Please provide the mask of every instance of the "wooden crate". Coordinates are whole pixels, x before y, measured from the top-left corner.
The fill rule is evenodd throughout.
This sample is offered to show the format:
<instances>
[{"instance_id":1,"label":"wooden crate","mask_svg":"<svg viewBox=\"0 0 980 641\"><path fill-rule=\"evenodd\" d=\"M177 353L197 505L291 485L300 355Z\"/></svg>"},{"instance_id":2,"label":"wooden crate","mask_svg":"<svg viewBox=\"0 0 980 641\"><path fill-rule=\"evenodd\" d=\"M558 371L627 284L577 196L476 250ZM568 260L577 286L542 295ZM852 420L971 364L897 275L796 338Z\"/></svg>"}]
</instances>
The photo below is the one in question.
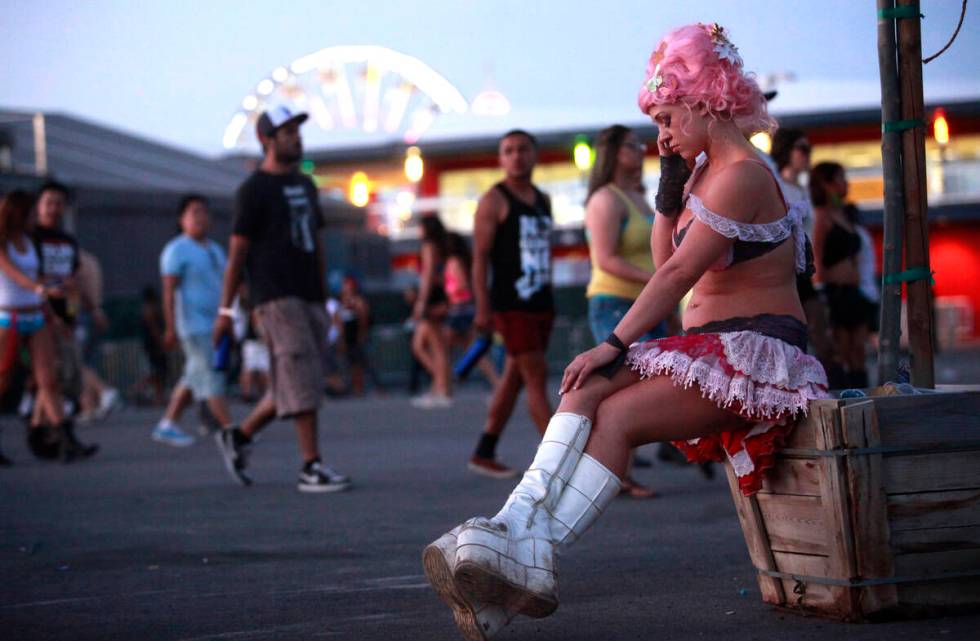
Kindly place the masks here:
<instances>
[{"instance_id":1,"label":"wooden crate","mask_svg":"<svg viewBox=\"0 0 980 641\"><path fill-rule=\"evenodd\" d=\"M980 608L980 391L958 391L949 393L817 401L811 403L810 414L794 430L762 490L751 498L742 495L730 466L728 472L729 483L764 601L778 606L852 621L938 614Z\"/></svg>"}]
</instances>

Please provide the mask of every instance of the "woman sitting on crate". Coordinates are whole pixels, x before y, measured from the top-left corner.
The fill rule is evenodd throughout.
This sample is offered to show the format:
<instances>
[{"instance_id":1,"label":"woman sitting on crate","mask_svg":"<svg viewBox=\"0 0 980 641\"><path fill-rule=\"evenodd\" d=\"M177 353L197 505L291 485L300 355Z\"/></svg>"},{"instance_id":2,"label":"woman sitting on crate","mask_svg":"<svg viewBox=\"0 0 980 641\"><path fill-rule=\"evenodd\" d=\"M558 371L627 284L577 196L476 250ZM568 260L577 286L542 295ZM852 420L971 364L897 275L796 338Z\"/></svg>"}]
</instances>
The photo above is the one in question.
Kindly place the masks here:
<instances>
[{"instance_id":1,"label":"woman sitting on crate","mask_svg":"<svg viewBox=\"0 0 980 641\"><path fill-rule=\"evenodd\" d=\"M764 98L721 26L697 24L674 29L665 36L648 61L648 77L639 94L639 107L658 125L661 165L653 248L659 268L605 342L577 356L564 371L559 411L553 416L529 470L496 516L468 520L427 547L422 559L432 587L453 610L458 627L468 639L487 639L518 613L542 618L558 607L555 556L577 540L617 495L631 448L655 441L672 441L694 461L729 459L744 494L757 492L778 448L810 401L826 395L826 376L818 361L805 353L807 330L794 276L808 269L807 241L801 223L802 208L784 201L775 178L743 134L771 128ZM692 287L682 335L630 344L665 318Z\"/></svg>"}]
</instances>

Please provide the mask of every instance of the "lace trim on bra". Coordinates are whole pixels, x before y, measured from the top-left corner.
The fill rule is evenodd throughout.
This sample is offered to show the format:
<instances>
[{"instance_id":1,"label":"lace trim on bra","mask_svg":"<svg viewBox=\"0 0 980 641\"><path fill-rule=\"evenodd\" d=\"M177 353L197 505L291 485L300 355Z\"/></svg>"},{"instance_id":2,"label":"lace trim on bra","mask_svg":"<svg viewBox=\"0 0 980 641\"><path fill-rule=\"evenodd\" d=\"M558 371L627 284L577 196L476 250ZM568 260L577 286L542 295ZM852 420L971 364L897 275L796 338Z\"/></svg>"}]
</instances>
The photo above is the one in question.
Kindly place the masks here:
<instances>
[{"instance_id":1,"label":"lace trim on bra","mask_svg":"<svg viewBox=\"0 0 980 641\"><path fill-rule=\"evenodd\" d=\"M802 223L805 210L804 203L798 201L791 203L785 216L769 223L744 223L732 220L710 211L696 194L689 193L687 205L696 219L726 238L750 242L780 242L792 235L794 238L796 271L802 273L807 270L806 247L806 238Z\"/></svg>"}]
</instances>

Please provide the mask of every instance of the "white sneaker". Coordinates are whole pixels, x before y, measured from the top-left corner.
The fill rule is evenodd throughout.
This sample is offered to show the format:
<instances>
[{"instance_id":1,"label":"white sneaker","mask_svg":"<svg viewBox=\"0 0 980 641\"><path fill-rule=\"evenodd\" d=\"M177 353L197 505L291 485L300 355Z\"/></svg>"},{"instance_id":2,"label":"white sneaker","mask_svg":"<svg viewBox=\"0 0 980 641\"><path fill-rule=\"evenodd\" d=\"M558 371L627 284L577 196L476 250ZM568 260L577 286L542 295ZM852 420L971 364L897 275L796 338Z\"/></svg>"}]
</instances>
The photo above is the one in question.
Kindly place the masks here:
<instances>
[{"instance_id":1,"label":"white sneaker","mask_svg":"<svg viewBox=\"0 0 980 641\"><path fill-rule=\"evenodd\" d=\"M120 394L116 388L109 387L100 395L99 406L94 415L99 419L103 419L119 406L120 402Z\"/></svg>"},{"instance_id":2,"label":"white sneaker","mask_svg":"<svg viewBox=\"0 0 980 641\"><path fill-rule=\"evenodd\" d=\"M432 393L427 393L413 398L411 400L412 406L421 409L439 409L452 407L453 402L451 397L445 395Z\"/></svg>"},{"instance_id":3,"label":"white sneaker","mask_svg":"<svg viewBox=\"0 0 980 641\"><path fill-rule=\"evenodd\" d=\"M152 440L177 447L186 447L194 444L194 437L187 434L180 429L177 425L168 422L158 424L154 429L151 436Z\"/></svg>"}]
</instances>

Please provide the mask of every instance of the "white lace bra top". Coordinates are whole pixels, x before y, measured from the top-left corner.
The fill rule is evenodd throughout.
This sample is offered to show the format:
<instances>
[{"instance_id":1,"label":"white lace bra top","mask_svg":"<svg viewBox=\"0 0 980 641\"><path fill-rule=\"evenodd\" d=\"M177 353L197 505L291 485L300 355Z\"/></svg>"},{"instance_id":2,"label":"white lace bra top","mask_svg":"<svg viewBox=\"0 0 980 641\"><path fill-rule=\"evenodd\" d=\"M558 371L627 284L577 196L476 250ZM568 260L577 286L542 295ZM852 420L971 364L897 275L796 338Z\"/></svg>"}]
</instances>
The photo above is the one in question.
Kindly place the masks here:
<instances>
[{"instance_id":1,"label":"white lace bra top","mask_svg":"<svg viewBox=\"0 0 980 641\"><path fill-rule=\"evenodd\" d=\"M807 240L802 221L807 210L805 202L797 201L788 204L786 214L780 219L766 223L743 223L727 218L708 209L696 194L688 193L686 205L693 215L691 222L695 219L711 228L715 232L735 241L728 254L711 267L712 270L721 270L743 261L763 255L792 236L794 242L796 271L800 273L806 272L810 263L807 250ZM692 186L696 181L698 175L706 163L705 155L700 155L691 180ZM677 249L691 223L673 236L673 245ZM767 170L779 186L778 180L766 166Z\"/></svg>"}]
</instances>

